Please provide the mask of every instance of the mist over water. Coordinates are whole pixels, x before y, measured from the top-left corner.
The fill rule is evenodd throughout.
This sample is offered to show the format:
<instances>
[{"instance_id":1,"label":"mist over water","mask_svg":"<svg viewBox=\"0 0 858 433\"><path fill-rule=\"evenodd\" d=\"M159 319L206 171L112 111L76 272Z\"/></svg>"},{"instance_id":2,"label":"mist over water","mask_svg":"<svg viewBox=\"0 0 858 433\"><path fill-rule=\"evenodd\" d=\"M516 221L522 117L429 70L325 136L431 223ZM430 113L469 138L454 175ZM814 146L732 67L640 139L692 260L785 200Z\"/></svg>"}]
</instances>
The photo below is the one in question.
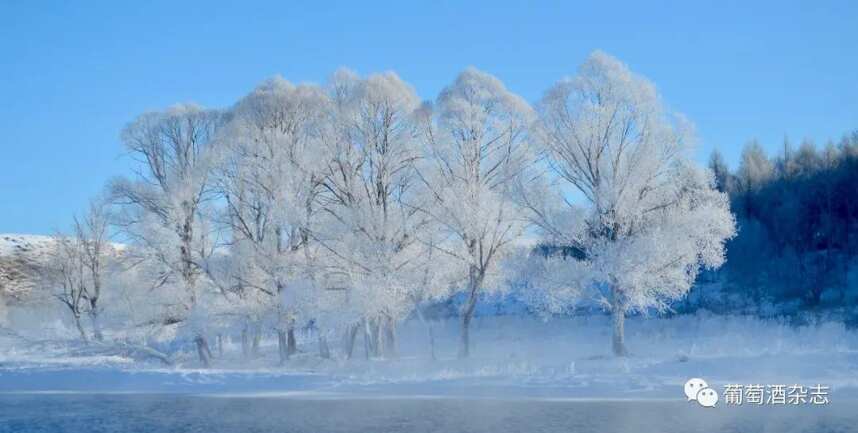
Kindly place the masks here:
<instances>
[{"instance_id":1,"label":"mist over water","mask_svg":"<svg viewBox=\"0 0 858 433\"><path fill-rule=\"evenodd\" d=\"M553 432L560 431L604 433L617 432L758 432L765 431L790 432L849 432L858 422L858 401L844 401L824 407L720 407L705 409L684 401L597 401L575 400L425 398L293 398L263 397L244 398L197 395L131 394L8 394L0 396L0 432L21 433L59 431L72 433L126 431L153 433L187 431L218 433L225 432L370 432L405 431L417 433L440 431L451 432Z\"/></svg>"}]
</instances>

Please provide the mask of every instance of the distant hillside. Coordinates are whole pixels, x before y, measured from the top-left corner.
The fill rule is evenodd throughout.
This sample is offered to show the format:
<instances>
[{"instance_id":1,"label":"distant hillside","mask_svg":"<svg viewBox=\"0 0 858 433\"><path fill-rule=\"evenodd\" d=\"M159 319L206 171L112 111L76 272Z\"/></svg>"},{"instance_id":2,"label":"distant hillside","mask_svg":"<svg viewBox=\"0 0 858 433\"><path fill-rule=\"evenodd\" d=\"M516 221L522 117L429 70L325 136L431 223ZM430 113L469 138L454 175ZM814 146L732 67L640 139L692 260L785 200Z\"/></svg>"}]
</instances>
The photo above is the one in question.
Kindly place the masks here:
<instances>
[{"instance_id":1,"label":"distant hillside","mask_svg":"<svg viewBox=\"0 0 858 433\"><path fill-rule=\"evenodd\" d=\"M0 234L0 303L19 302L25 300L32 291L39 283L42 270L49 258L51 250L56 242L56 238L52 236L19 234ZM112 244L114 254L118 254L126 247L122 244Z\"/></svg>"},{"instance_id":2,"label":"distant hillside","mask_svg":"<svg viewBox=\"0 0 858 433\"><path fill-rule=\"evenodd\" d=\"M20 301L30 293L36 285L39 269L47 259L51 249L56 242L54 237L37 235L7 234L0 234L0 297L7 302Z\"/></svg>"},{"instance_id":3,"label":"distant hillside","mask_svg":"<svg viewBox=\"0 0 858 433\"><path fill-rule=\"evenodd\" d=\"M55 239L53 236L17 234L0 234L0 257L6 257L20 254L37 257L43 257L50 249L54 245Z\"/></svg>"}]
</instances>

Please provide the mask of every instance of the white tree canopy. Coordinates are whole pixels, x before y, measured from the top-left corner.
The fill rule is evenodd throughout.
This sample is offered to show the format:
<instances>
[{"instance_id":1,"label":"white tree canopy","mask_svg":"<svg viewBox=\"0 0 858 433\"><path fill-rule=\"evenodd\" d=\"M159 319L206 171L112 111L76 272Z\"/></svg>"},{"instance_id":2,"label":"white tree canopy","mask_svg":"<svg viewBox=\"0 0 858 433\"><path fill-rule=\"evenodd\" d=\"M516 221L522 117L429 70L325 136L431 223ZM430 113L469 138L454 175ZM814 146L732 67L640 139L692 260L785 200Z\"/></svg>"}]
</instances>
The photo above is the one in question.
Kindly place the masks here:
<instances>
[{"instance_id":1,"label":"white tree canopy","mask_svg":"<svg viewBox=\"0 0 858 433\"><path fill-rule=\"evenodd\" d=\"M328 250L335 266L350 282L350 304L365 317L385 317L397 322L413 310L415 291L422 290L418 283L427 265L426 247L421 241L431 224L426 215L418 211L426 197L418 183L415 166L420 154L416 113L421 103L413 88L391 72L371 75L363 79L345 69L335 74L330 84L330 92L335 102L336 138L330 142L332 159L329 163L322 200L326 218L325 226L315 234Z\"/></svg>"},{"instance_id":2,"label":"white tree canopy","mask_svg":"<svg viewBox=\"0 0 858 433\"><path fill-rule=\"evenodd\" d=\"M264 82L236 104L231 113L231 118L219 138L219 163L216 171L217 184L226 204L223 219L228 228L232 267L228 284L239 297L239 304L250 318L265 318L277 329L287 329L297 318L310 319L306 315L309 306L301 303L305 290L315 287L310 263L318 254L309 239L318 211L314 204L321 189L327 160L324 142L331 135L329 118L330 100L320 87L311 85L295 85L277 76Z\"/></svg>"},{"instance_id":3,"label":"white tree canopy","mask_svg":"<svg viewBox=\"0 0 858 433\"><path fill-rule=\"evenodd\" d=\"M525 231L525 219L518 205L512 198L513 186L534 161L528 130L534 118L533 110L522 98L509 91L496 77L469 67L441 92L434 107L424 106L426 149L425 163L421 168L421 176L434 199L423 209L440 227L443 241L436 248L449 257L456 259L459 272L457 287L467 293L468 299L463 311L462 345L459 356L468 356L468 327L478 296L484 288L502 288L492 278L499 275L497 263L509 251L511 244Z\"/></svg>"},{"instance_id":4,"label":"white tree canopy","mask_svg":"<svg viewBox=\"0 0 858 433\"><path fill-rule=\"evenodd\" d=\"M715 190L712 173L691 162L687 155L692 138L692 128L682 116L665 109L652 83L630 72L624 64L601 52L594 52L575 76L561 81L548 91L539 106L538 136L553 176L549 182L561 187L548 188L546 182L529 184L521 195L534 221L544 234L546 243L575 249L587 266L574 265L588 274L589 285L600 299L613 306L621 305L621 310L666 307L666 302L684 296L702 267L716 268L724 262L724 242L736 232L726 195Z\"/></svg>"}]
</instances>

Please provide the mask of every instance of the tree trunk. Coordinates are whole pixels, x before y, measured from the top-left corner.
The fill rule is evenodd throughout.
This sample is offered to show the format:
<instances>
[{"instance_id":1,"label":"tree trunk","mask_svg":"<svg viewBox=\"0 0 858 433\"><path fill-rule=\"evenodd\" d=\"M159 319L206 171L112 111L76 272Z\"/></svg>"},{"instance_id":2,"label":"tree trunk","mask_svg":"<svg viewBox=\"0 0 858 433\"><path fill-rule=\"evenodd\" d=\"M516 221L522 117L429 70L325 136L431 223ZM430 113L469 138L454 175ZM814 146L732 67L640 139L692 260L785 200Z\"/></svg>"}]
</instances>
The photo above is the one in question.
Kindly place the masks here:
<instances>
[{"instance_id":1,"label":"tree trunk","mask_svg":"<svg viewBox=\"0 0 858 433\"><path fill-rule=\"evenodd\" d=\"M248 330L248 325L246 323L241 332L241 337L242 355L245 360L249 358L250 352L250 342Z\"/></svg>"},{"instance_id":2,"label":"tree trunk","mask_svg":"<svg viewBox=\"0 0 858 433\"><path fill-rule=\"evenodd\" d=\"M104 341L97 309L94 304L91 308L89 315L91 319L93 330L93 336L96 341L100 342Z\"/></svg>"},{"instance_id":3,"label":"tree trunk","mask_svg":"<svg viewBox=\"0 0 858 433\"><path fill-rule=\"evenodd\" d=\"M614 288L612 291L611 317L612 321L612 349L614 356L621 357L627 356L628 353L625 345L624 332L625 304L618 289Z\"/></svg>"},{"instance_id":4,"label":"tree trunk","mask_svg":"<svg viewBox=\"0 0 858 433\"><path fill-rule=\"evenodd\" d=\"M203 368L209 368L211 365L211 361L212 355L207 341L205 337L199 334L194 340L197 348L199 359Z\"/></svg>"},{"instance_id":5,"label":"tree trunk","mask_svg":"<svg viewBox=\"0 0 858 433\"><path fill-rule=\"evenodd\" d=\"M202 336L203 342L203 346L205 350L207 356L209 360L213 359L213 356L207 338L203 337Z\"/></svg>"},{"instance_id":6,"label":"tree trunk","mask_svg":"<svg viewBox=\"0 0 858 433\"><path fill-rule=\"evenodd\" d=\"M430 349L430 357L433 361L437 360L436 354L435 351L435 342L433 326L431 323L428 326L429 339Z\"/></svg>"},{"instance_id":7,"label":"tree trunk","mask_svg":"<svg viewBox=\"0 0 858 433\"><path fill-rule=\"evenodd\" d=\"M627 356L627 351L624 338L624 313L621 309L614 307L612 310L612 323L613 327L612 342L612 346L613 354L618 357L622 357Z\"/></svg>"},{"instance_id":8,"label":"tree trunk","mask_svg":"<svg viewBox=\"0 0 858 433\"><path fill-rule=\"evenodd\" d=\"M259 325L255 324L253 328L251 351L251 355L255 358L259 357L260 350L261 330Z\"/></svg>"},{"instance_id":9,"label":"tree trunk","mask_svg":"<svg viewBox=\"0 0 858 433\"><path fill-rule=\"evenodd\" d=\"M384 342L382 336L382 324L380 318L377 318L372 321L372 335L374 351L374 357L381 357L384 352Z\"/></svg>"},{"instance_id":10,"label":"tree trunk","mask_svg":"<svg viewBox=\"0 0 858 433\"><path fill-rule=\"evenodd\" d=\"M430 359L436 360L434 332L432 324L426 320L422 310L423 309L418 306L416 310L418 318L423 324L427 326L429 342Z\"/></svg>"},{"instance_id":11,"label":"tree trunk","mask_svg":"<svg viewBox=\"0 0 858 433\"><path fill-rule=\"evenodd\" d=\"M365 344L367 352L367 359L380 357L383 352L384 343L382 340L382 336L380 320L378 317L371 319L365 319Z\"/></svg>"},{"instance_id":12,"label":"tree trunk","mask_svg":"<svg viewBox=\"0 0 858 433\"><path fill-rule=\"evenodd\" d=\"M364 337L364 347L365 357L367 360L371 359L374 355L375 349L373 346L375 342L374 341L372 335L370 320L368 319L363 319Z\"/></svg>"},{"instance_id":13,"label":"tree trunk","mask_svg":"<svg viewBox=\"0 0 858 433\"><path fill-rule=\"evenodd\" d=\"M351 359L353 355L354 347L358 331L359 331L359 324L355 324L350 326L347 330L345 338L345 349L347 359Z\"/></svg>"},{"instance_id":14,"label":"tree trunk","mask_svg":"<svg viewBox=\"0 0 858 433\"><path fill-rule=\"evenodd\" d=\"M470 347L469 330L476 304L478 295L478 291L483 280L484 272L472 266L469 272L469 297L466 305L462 313L462 324L460 346L458 356L461 360L470 356Z\"/></svg>"},{"instance_id":15,"label":"tree trunk","mask_svg":"<svg viewBox=\"0 0 858 433\"><path fill-rule=\"evenodd\" d=\"M82 325L79 314L75 314L74 316L74 320L76 327L80 334L81 338L82 339L84 343L89 343L89 339Z\"/></svg>"},{"instance_id":16,"label":"tree trunk","mask_svg":"<svg viewBox=\"0 0 858 433\"><path fill-rule=\"evenodd\" d=\"M290 326L287 331L287 357L295 354L298 352L296 340L293 326Z\"/></svg>"},{"instance_id":17,"label":"tree trunk","mask_svg":"<svg viewBox=\"0 0 858 433\"><path fill-rule=\"evenodd\" d=\"M325 336L320 334L319 337L319 353L321 358L326 359L330 359L331 357L330 350Z\"/></svg>"},{"instance_id":18,"label":"tree trunk","mask_svg":"<svg viewBox=\"0 0 858 433\"><path fill-rule=\"evenodd\" d=\"M471 314L463 314L462 321L462 325L460 339L460 346L458 354L458 358L462 359L470 357L469 330L471 318Z\"/></svg>"},{"instance_id":19,"label":"tree trunk","mask_svg":"<svg viewBox=\"0 0 858 433\"><path fill-rule=\"evenodd\" d=\"M384 333L383 337L384 341L383 347L385 351L384 356L390 359L394 359L398 357L398 354L396 344L396 323L392 317L388 317L384 319L383 329Z\"/></svg>"},{"instance_id":20,"label":"tree trunk","mask_svg":"<svg viewBox=\"0 0 858 433\"><path fill-rule=\"evenodd\" d=\"M193 240L194 206L188 201L182 201L182 207L184 214L183 221L179 227L180 247L181 272L182 278L185 283L188 292L191 307L196 305L196 277L192 252L193 246Z\"/></svg>"},{"instance_id":21,"label":"tree trunk","mask_svg":"<svg viewBox=\"0 0 858 433\"><path fill-rule=\"evenodd\" d=\"M470 325L475 308L477 298L476 291L476 287L470 291L470 295L465 308L462 313L462 323L460 345L458 356L460 359L470 357L470 341L469 337Z\"/></svg>"},{"instance_id":22,"label":"tree trunk","mask_svg":"<svg viewBox=\"0 0 858 433\"><path fill-rule=\"evenodd\" d=\"M277 329L278 339L278 349L280 365L285 364L289 357L289 353L287 347L287 331Z\"/></svg>"},{"instance_id":23,"label":"tree trunk","mask_svg":"<svg viewBox=\"0 0 858 433\"><path fill-rule=\"evenodd\" d=\"M117 346L121 347L125 349L130 352L135 352L145 356L154 358L159 359L163 363L168 366L174 366L173 360L165 354L145 345L133 345L126 342L116 342Z\"/></svg>"}]
</instances>

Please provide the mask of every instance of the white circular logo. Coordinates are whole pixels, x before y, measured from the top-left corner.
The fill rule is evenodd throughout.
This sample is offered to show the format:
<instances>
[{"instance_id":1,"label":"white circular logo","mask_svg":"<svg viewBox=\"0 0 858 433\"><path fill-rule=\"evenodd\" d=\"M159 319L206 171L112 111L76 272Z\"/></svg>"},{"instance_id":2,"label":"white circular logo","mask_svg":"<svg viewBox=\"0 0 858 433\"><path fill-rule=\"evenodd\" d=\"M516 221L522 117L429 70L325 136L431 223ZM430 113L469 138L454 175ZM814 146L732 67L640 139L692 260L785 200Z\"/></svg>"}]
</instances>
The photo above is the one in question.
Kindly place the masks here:
<instances>
[{"instance_id":1,"label":"white circular logo","mask_svg":"<svg viewBox=\"0 0 858 433\"><path fill-rule=\"evenodd\" d=\"M706 407L714 407L717 403L719 398L718 394L714 389L710 388L704 388L698 392L696 400L701 406Z\"/></svg>"},{"instance_id":2,"label":"white circular logo","mask_svg":"<svg viewBox=\"0 0 858 433\"><path fill-rule=\"evenodd\" d=\"M684 387L684 391L689 401L697 399L697 395L699 391L705 388L708 388L706 381L700 378L690 378L686 383Z\"/></svg>"}]
</instances>

